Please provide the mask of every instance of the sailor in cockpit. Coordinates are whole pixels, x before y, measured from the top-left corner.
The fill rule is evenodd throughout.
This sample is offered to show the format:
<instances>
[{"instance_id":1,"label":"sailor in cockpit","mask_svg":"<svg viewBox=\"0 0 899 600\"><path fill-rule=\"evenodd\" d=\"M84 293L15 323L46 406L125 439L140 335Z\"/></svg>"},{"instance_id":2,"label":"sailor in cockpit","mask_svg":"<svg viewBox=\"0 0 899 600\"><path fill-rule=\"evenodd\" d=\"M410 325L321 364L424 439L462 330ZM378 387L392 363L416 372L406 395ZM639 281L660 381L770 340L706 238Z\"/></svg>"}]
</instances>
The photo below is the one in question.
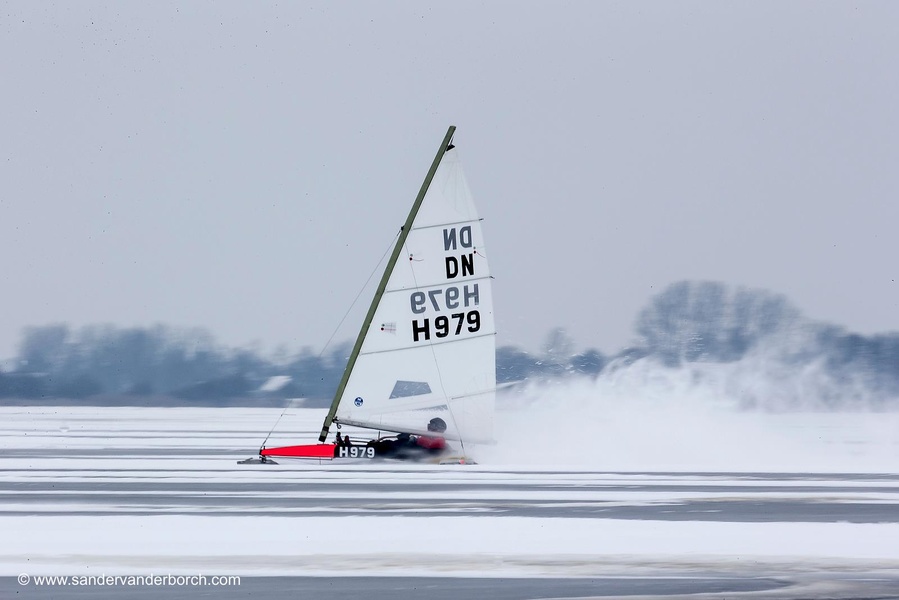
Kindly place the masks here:
<instances>
[{"instance_id":1,"label":"sailor in cockpit","mask_svg":"<svg viewBox=\"0 0 899 600\"><path fill-rule=\"evenodd\" d=\"M447 430L446 422L441 418L437 417L430 420L427 426L428 435L415 435L407 433L398 434L395 439L380 439L369 442L369 446L374 447L378 456L403 459L412 459L419 458L425 455L436 455L442 453L446 448L446 441L442 434Z\"/></svg>"}]
</instances>

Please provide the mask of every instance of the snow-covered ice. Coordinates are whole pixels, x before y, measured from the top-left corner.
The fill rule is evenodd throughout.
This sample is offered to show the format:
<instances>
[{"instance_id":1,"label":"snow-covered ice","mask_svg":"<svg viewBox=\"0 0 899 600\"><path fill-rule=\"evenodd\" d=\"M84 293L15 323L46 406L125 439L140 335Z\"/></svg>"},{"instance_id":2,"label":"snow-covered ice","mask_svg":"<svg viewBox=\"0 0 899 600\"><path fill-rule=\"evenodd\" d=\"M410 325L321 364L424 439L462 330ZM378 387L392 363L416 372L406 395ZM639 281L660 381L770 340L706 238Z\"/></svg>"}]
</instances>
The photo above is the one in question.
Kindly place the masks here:
<instances>
[{"instance_id":1,"label":"snow-covered ice","mask_svg":"<svg viewBox=\"0 0 899 600\"><path fill-rule=\"evenodd\" d=\"M731 455L733 469L721 469L720 456L712 450L706 465L697 451L681 470L670 469L671 454L660 450L665 440L655 439L638 468L627 459L600 452L587 460L580 445L555 442L556 459L514 443L483 449L486 459L476 466L445 466L374 463L285 462L276 466L239 466L235 462L254 453L281 411L269 409L7 407L0 409L0 574L203 572L278 575L313 574L442 574L495 576L584 576L699 572L772 574L802 571L836 570L899 574L899 473L869 468L863 457L892 451L892 446L864 448L858 435L863 417L806 416L791 443L802 451L783 460L784 469L772 470L768 453ZM314 440L323 411L291 408L269 444ZM786 437L794 415L750 415L757 431ZM843 461L828 471L826 459L843 445L848 449ZM510 428L518 417L507 415L499 420ZM622 435L620 427L607 441L609 446ZM760 427L765 418L778 430ZM723 426L740 416L729 415Z\"/></svg>"}]
</instances>

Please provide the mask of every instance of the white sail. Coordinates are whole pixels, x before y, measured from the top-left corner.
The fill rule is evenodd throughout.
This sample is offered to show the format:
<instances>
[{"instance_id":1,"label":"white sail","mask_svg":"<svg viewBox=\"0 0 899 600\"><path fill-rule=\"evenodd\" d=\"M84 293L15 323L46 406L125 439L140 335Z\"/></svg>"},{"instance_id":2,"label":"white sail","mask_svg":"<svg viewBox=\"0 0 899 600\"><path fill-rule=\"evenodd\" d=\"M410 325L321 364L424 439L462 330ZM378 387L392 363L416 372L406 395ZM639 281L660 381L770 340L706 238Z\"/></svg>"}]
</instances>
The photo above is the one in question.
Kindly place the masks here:
<instances>
[{"instance_id":1,"label":"white sail","mask_svg":"<svg viewBox=\"0 0 899 600\"><path fill-rule=\"evenodd\" d=\"M446 438L470 442L492 441L495 388L495 329L488 254L482 234L481 221L474 204L456 151L451 145L441 157L381 296L375 299L374 313L343 389L332 408L335 422L394 432L426 433L429 420L438 416L447 423Z\"/></svg>"}]
</instances>

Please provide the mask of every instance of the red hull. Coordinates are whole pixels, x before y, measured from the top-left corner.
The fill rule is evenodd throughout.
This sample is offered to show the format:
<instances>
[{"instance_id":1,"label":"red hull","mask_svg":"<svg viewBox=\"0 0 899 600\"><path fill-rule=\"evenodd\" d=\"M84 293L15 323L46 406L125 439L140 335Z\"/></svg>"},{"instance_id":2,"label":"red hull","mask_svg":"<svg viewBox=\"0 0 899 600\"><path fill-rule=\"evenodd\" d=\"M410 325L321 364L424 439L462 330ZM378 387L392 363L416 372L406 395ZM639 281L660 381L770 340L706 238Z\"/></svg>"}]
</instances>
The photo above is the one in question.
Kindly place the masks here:
<instances>
[{"instance_id":1,"label":"red hull","mask_svg":"<svg viewBox=\"0 0 899 600\"><path fill-rule=\"evenodd\" d=\"M259 452L261 456L301 458L329 459L334 458L336 445L334 444L312 444L308 445L300 445L263 449Z\"/></svg>"}]
</instances>

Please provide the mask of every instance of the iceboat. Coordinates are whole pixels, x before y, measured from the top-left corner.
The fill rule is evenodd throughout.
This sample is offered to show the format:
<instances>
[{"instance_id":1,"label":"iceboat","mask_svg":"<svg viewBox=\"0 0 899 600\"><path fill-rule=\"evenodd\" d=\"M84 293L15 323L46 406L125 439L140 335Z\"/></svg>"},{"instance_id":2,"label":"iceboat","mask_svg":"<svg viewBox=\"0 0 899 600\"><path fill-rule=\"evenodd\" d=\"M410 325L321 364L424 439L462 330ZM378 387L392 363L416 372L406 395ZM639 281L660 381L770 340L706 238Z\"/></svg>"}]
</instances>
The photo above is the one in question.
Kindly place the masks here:
<instances>
[{"instance_id":1,"label":"iceboat","mask_svg":"<svg viewBox=\"0 0 899 600\"><path fill-rule=\"evenodd\" d=\"M495 330L491 278L479 215L471 195L453 139L455 126L449 127L399 234L357 338L316 443L259 449L259 458L241 462L266 462L278 457L324 459L389 459L440 462L473 462L467 456L468 446L492 442L496 390L495 367ZM346 439L339 430L344 425L371 430L380 434L368 440Z\"/></svg>"}]
</instances>

